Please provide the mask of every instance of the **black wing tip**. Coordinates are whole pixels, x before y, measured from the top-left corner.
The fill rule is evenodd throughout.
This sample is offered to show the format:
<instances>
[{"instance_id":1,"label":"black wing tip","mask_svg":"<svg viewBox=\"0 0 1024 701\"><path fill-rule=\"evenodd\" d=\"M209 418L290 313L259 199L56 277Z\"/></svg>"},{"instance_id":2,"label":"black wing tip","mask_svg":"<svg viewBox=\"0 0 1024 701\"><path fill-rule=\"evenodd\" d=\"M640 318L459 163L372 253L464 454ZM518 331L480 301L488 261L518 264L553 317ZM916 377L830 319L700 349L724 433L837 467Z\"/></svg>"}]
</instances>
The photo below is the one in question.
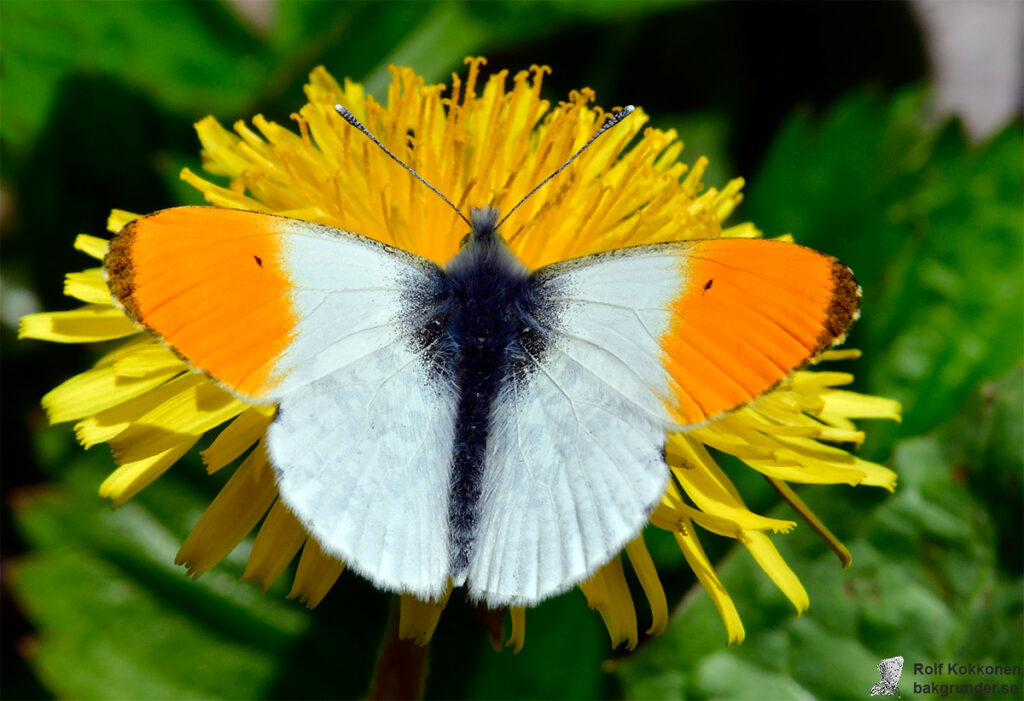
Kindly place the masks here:
<instances>
[{"instance_id":1,"label":"black wing tip","mask_svg":"<svg viewBox=\"0 0 1024 701\"><path fill-rule=\"evenodd\" d=\"M136 287L135 280L135 268L133 260L133 251L136 240L136 225L139 219L135 219L121 228L109 242L103 261L104 276L114 300L121 305L132 319L138 321L139 311L134 295Z\"/></svg>"},{"instance_id":2,"label":"black wing tip","mask_svg":"<svg viewBox=\"0 0 1024 701\"><path fill-rule=\"evenodd\" d=\"M851 269L836 259L831 259L831 278L833 285L832 296L826 309L824 324L822 331L818 338L816 354L844 340L853 323L859 318L862 294L862 290Z\"/></svg>"}]
</instances>

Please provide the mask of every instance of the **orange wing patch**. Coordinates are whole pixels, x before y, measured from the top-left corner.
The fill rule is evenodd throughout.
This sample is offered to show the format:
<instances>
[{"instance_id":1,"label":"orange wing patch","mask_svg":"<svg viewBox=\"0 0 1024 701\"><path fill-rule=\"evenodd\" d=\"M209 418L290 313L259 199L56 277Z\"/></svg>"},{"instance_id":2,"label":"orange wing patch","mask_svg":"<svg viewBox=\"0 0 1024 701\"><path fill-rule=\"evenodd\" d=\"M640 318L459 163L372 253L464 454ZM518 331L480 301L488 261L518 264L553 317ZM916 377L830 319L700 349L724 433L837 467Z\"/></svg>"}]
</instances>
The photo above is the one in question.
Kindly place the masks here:
<instances>
[{"instance_id":1,"label":"orange wing patch","mask_svg":"<svg viewBox=\"0 0 1024 701\"><path fill-rule=\"evenodd\" d=\"M669 408L681 424L695 424L744 404L768 390L832 344L841 339L858 314L860 289L850 270L835 259L797 245L761 240L718 239L696 243L685 249L686 285L672 305L672 325L661 341L677 404Z\"/></svg>"},{"instance_id":2,"label":"orange wing patch","mask_svg":"<svg viewBox=\"0 0 1024 701\"><path fill-rule=\"evenodd\" d=\"M275 385L272 373L274 362L289 345L296 320L290 301L291 284L284 259L278 218L252 212L201 207L184 207L160 211L127 224L111 242L103 265L112 293L132 319L155 333L190 363L244 395L259 399Z\"/></svg>"}]
</instances>

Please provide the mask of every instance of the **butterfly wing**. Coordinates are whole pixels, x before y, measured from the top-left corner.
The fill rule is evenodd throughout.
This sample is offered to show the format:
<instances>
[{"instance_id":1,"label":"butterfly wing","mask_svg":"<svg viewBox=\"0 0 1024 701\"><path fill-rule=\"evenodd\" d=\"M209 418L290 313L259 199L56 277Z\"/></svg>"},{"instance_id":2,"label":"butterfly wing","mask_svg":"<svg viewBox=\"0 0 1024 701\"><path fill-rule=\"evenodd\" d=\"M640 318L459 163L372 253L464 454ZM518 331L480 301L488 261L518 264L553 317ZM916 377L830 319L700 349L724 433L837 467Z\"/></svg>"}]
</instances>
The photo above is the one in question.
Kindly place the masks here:
<instances>
[{"instance_id":1,"label":"butterfly wing","mask_svg":"<svg viewBox=\"0 0 1024 701\"><path fill-rule=\"evenodd\" d=\"M844 334L857 312L859 291L850 271L832 258L798 246L773 241L727 239L634 247L544 267L533 276L545 341L512 368L495 406L484 473L478 530L467 578L472 596L492 604L530 605L578 583L606 562L643 528L669 477L663 454L665 432L703 423L764 393Z\"/></svg>"},{"instance_id":2,"label":"butterfly wing","mask_svg":"<svg viewBox=\"0 0 1024 701\"><path fill-rule=\"evenodd\" d=\"M888 658L881 661L878 666L879 671L884 681L894 687L897 685L901 677L904 660L903 656L897 656L892 658Z\"/></svg>"},{"instance_id":3,"label":"butterfly wing","mask_svg":"<svg viewBox=\"0 0 1024 701\"><path fill-rule=\"evenodd\" d=\"M350 233L297 220L237 210L187 207L161 211L128 224L111 243L105 261L106 276L116 300L135 321L153 331L194 366L252 402L277 403L280 410L267 435L267 450L276 471L281 498L330 555L338 557L384 589L413 592L425 598L440 596L447 583L447 496L454 425L454 390L438 376L439 338L429 338L429 300L442 271L429 261Z\"/></svg>"}]
</instances>

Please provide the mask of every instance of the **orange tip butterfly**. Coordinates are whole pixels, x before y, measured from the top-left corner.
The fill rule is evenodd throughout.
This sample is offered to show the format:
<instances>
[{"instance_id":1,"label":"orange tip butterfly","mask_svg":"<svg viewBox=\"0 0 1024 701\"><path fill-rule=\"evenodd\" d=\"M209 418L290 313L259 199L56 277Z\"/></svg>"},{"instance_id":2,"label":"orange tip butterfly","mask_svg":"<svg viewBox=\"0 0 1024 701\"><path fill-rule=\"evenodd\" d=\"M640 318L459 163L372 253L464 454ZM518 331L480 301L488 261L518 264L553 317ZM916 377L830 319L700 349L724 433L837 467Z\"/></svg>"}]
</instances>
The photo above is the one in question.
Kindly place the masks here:
<instances>
[{"instance_id":1,"label":"orange tip butterfly","mask_svg":"<svg viewBox=\"0 0 1024 701\"><path fill-rule=\"evenodd\" d=\"M686 241L636 246L556 263L531 272L504 243L496 208L471 209L462 249L444 266L348 231L274 215L218 208L180 207L142 217L125 226L109 244L103 267L116 304L190 363L248 401L278 406L265 443L283 501L322 547L383 589L438 600L450 585L465 586L470 598L493 607L534 605L583 581L639 534L665 490L670 473L663 452L667 432L685 431L754 400L843 337L858 312L860 290L850 270L833 258L790 243L745 239ZM347 110L337 112L395 159ZM633 110L628 107L616 114L586 145Z\"/></svg>"}]
</instances>

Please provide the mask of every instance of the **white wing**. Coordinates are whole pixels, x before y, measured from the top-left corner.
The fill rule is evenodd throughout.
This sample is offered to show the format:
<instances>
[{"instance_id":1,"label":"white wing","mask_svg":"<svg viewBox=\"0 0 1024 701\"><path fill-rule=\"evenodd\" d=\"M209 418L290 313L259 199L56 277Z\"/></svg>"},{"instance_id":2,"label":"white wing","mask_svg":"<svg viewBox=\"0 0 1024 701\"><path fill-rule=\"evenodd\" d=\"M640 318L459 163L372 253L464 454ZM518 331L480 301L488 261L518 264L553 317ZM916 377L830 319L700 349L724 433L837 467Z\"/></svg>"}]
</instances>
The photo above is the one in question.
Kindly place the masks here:
<instances>
[{"instance_id":1,"label":"white wing","mask_svg":"<svg viewBox=\"0 0 1024 701\"><path fill-rule=\"evenodd\" d=\"M479 523L467 579L471 596L493 605L530 605L577 584L606 562L644 527L648 514L663 493L669 472L662 456L666 429L672 426L662 400L669 390L658 341L669 325L668 304L681 287L683 273L678 253L651 256L634 249L551 266L534 275L543 312L538 322L547 327L546 340L537 350L523 349L527 357L513 371L495 404L484 474Z\"/></svg>"},{"instance_id":2,"label":"white wing","mask_svg":"<svg viewBox=\"0 0 1024 701\"><path fill-rule=\"evenodd\" d=\"M283 500L324 549L385 590L411 593L425 599L441 597L448 581L448 497L456 399L454 386L430 367L441 350L423 339L421 326L430 314L426 306L430 290L440 270L425 260L353 235L341 237L329 230L326 237L310 235L287 246L288 266L301 281L292 300L301 317L293 341L275 368L284 378L274 392L280 396L278 415L268 433L268 448Z\"/></svg>"},{"instance_id":3,"label":"white wing","mask_svg":"<svg viewBox=\"0 0 1024 701\"><path fill-rule=\"evenodd\" d=\"M448 580L448 496L453 435L454 391L437 386L437 378L429 376L419 356L396 338L395 342L295 391L281 400L278 415L268 433L270 458L276 469L281 497L324 548L383 589L411 593L425 599L440 597Z\"/></svg>"}]
</instances>

